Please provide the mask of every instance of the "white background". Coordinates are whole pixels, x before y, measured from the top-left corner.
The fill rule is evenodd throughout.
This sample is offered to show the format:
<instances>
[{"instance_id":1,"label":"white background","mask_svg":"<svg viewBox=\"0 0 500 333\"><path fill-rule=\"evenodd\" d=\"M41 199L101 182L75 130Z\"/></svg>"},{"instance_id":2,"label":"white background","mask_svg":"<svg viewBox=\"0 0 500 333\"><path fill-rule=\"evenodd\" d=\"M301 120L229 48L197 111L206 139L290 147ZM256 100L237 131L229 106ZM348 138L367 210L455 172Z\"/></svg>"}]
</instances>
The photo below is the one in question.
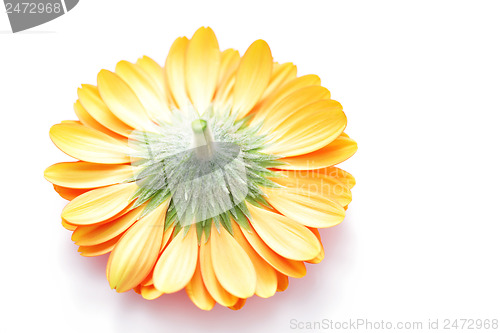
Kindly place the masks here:
<instances>
[{"instance_id":1,"label":"white background","mask_svg":"<svg viewBox=\"0 0 500 333\"><path fill-rule=\"evenodd\" d=\"M374 321L420 321L462 318L485 319L500 318L500 194L499 144L500 140L500 26L498 1L186 1L113 1L83 0L67 15L23 33L11 34L6 14L0 13L1 203L1 227L0 237L2 301L0 331L61 332L291 332L290 321L345 320L363 318ZM109 288L105 275L106 257L86 258L79 256L67 230L61 228L59 214L65 203L43 177L43 169L56 162L72 160L54 147L47 134L51 125L65 119L76 119L71 109L80 83L95 83L100 68L112 69L120 59L134 61L145 53L162 64L174 39L185 34L189 37L203 24L213 27L222 48L234 47L242 52L259 37L269 42L276 61L297 63L300 75L317 73L334 98L342 103L349 121L347 133L360 144L356 156L341 165L358 179L346 220L339 226L322 232L327 257L320 265L309 265L306 278L292 280L288 290L269 299L251 298L241 311L233 311L219 306L206 313L193 306L183 291L148 302L133 292L119 294Z\"/></svg>"}]
</instances>

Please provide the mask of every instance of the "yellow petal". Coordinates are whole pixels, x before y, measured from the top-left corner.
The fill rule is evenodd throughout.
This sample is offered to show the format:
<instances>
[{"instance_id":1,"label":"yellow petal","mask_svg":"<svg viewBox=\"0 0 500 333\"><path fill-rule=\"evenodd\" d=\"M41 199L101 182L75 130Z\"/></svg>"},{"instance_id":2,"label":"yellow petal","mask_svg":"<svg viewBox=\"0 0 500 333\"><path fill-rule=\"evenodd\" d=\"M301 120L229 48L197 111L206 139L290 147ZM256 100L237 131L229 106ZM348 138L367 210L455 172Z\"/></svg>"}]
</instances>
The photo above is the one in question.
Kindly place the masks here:
<instances>
[{"instance_id":1,"label":"yellow petal","mask_svg":"<svg viewBox=\"0 0 500 333\"><path fill-rule=\"evenodd\" d=\"M306 261L307 263L316 264L320 263L324 258L325 257L325 253L323 248L322 246L321 252L314 258L310 260Z\"/></svg>"},{"instance_id":2,"label":"yellow petal","mask_svg":"<svg viewBox=\"0 0 500 333\"><path fill-rule=\"evenodd\" d=\"M232 93L235 81L236 74L234 73L225 81L221 85L217 91L213 102L215 110L220 110L224 111L232 104L232 100L233 96Z\"/></svg>"},{"instance_id":3,"label":"yellow petal","mask_svg":"<svg viewBox=\"0 0 500 333\"><path fill-rule=\"evenodd\" d=\"M164 294L153 286L141 286L141 295L142 295L144 299L151 300L156 299L162 295Z\"/></svg>"},{"instance_id":4,"label":"yellow petal","mask_svg":"<svg viewBox=\"0 0 500 333\"><path fill-rule=\"evenodd\" d=\"M191 101L196 110L201 114L205 111L211 102L216 88L221 57L217 40L215 35L211 28L207 28L201 27L196 31L188 45L186 53L186 62L185 66L186 84L187 91Z\"/></svg>"},{"instance_id":5,"label":"yellow petal","mask_svg":"<svg viewBox=\"0 0 500 333\"><path fill-rule=\"evenodd\" d=\"M116 215L126 208L131 201L131 197L137 189L136 183L125 183L96 189L85 193L79 196L66 205L62 212L62 217L72 224L79 225L88 225L98 223L106 220Z\"/></svg>"},{"instance_id":6,"label":"yellow petal","mask_svg":"<svg viewBox=\"0 0 500 333\"><path fill-rule=\"evenodd\" d=\"M213 99L214 108L217 110L224 110L230 106L232 102L232 90L234 86L235 81L236 71L240 62L240 57L238 51L231 49L223 51L221 57L221 64L220 68L218 85L215 94L214 101Z\"/></svg>"},{"instance_id":7,"label":"yellow petal","mask_svg":"<svg viewBox=\"0 0 500 333\"><path fill-rule=\"evenodd\" d=\"M342 205L325 197L320 194L313 192L295 188L271 189L266 188L264 191L270 204L281 213L295 221L309 227L324 228L331 227L340 223L345 218L345 211Z\"/></svg>"},{"instance_id":8,"label":"yellow petal","mask_svg":"<svg viewBox=\"0 0 500 333\"><path fill-rule=\"evenodd\" d=\"M62 219L61 223L64 228L70 231L72 231L76 230L77 226L75 225L69 224L66 220Z\"/></svg>"},{"instance_id":9,"label":"yellow petal","mask_svg":"<svg viewBox=\"0 0 500 333\"><path fill-rule=\"evenodd\" d=\"M289 282L288 276L278 273L278 284L277 291L280 292L284 291L288 288Z\"/></svg>"},{"instance_id":10,"label":"yellow petal","mask_svg":"<svg viewBox=\"0 0 500 333\"><path fill-rule=\"evenodd\" d=\"M141 286L149 286L153 285L152 275L154 270L152 270L145 279L141 282ZM161 248L160 250L160 254L162 252Z\"/></svg>"},{"instance_id":11,"label":"yellow petal","mask_svg":"<svg viewBox=\"0 0 500 333\"><path fill-rule=\"evenodd\" d=\"M254 295L257 281L256 273L252 262L244 250L232 236L228 232L225 228L220 227L220 234L213 223L211 234L211 250L213 267L217 278L221 285L230 293L240 298L247 298Z\"/></svg>"},{"instance_id":12,"label":"yellow petal","mask_svg":"<svg viewBox=\"0 0 500 333\"><path fill-rule=\"evenodd\" d=\"M342 179L340 175L345 175L346 178L348 174L342 170L335 168L328 171L323 169L313 170L289 171L279 171L277 172L283 176L271 180L285 187L310 192L321 195L343 206L347 205L351 202L352 198L350 187L346 182L351 182L350 178ZM339 170L337 174L335 169ZM330 174L325 173L330 171ZM325 170L322 172L319 170Z\"/></svg>"},{"instance_id":13,"label":"yellow petal","mask_svg":"<svg viewBox=\"0 0 500 333\"><path fill-rule=\"evenodd\" d=\"M333 166L328 167L314 170L313 171L313 172L317 172L324 175L329 179L333 178L344 184L348 189L352 189L355 186L356 182L354 177L349 173L344 170L341 169Z\"/></svg>"},{"instance_id":14,"label":"yellow petal","mask_svg":"<svg viewBox=\"0 0 500 333\"><path fill-rule=\"evenodd\" d=\"M72 235L72 239L77 245L88 246L96 245L107 241L123 233L138 220L141 214L144 209L145 205L139 207L130 211L116 219L107 223L95 225L83 226L79 226Z\"/></svg>"},{"instance_id":15,"label":"yellow petal","mask_svg":"<svg viewBox=\"0 0 500 333\"><path fill-rule=\"evenodd\" d=\"M282 86L296 77L297 73L297 67L291 63L287 63L281 64L275 63L273 67L273 72L269 84L264 93L261 100L265 100L269 95L273 93Z\"/></svg>"},{"instance_id":16,"label":"yellow petal","mask_svg":"<svg viewBox=\"0 0 500 333\"><path fill-rule=\"evenodd\" d=\"M102 125L110 130L123 136L127 137L133 129L124 123L112 113L103 101L96 86L83 84L77 91L80 102L90 116Z\"/></svg>"},{"instance_id":17,"label":"yellow petal","mask_svg":"<svg viewBox=\"0 0 500 333\"><path fill-rule=\"evenodd\" d=\"M97 163L114 164L129 163L130 159L128 153L128 148L126 144L92 128L77 124L64 123L52 126L50 130L50 137L57 147L70 156L84 161Z\"/></svg>"},{"instance_id":18,"label":"yellow petal","mask_svg":"<svg viewBox=\"0 0 500 333\"><path fill-rule=\"evenodd\" d=\"M172 293L180 290L186 286L193 276L198 258L198 248L196 232L196 228L191 227L186 236L182 230L178 233L168 245L156 264L153 274L153 283L157 289L165 293Z\"/></svg>"},{"instance_id":19,"label":"yellow petal","mask_svg":"<svg viewBox=\"0 0 500 333\"><path fill-rule=\"evenodd\" d=\"M85 189L106 186L123 182L134 175L133 168L129 165L118 165L98 164L79 161L77 162L66 162L54 164L45 170L44 175L47 180L56 185L73 188L80 188Z\"/></svg>"},{"instance_id":20,"label":"yellow petal","mask_svg":"<svg viewBox=\"0 0 500 333\"><path fill-rule=\"evenodd\" d=\"M246 301L246 299L242 299L240 298L234 305L229 307L231 310L240 310L244 305Z\"/></svg>"},{"instance_id":21,"label":"yellow petal","mask_svg":"<svg viewBox=\"0 0 500 333\"><path fill-rule=\"evenodd\" d=\"M119 119L132 128L140 130L153 130L153 125L146 111L134 92L118 75L107 70L101 70L98 75L97 82L98 89L102 99L109 108Z\"/></svg>"},{"instance_id":22,"label":"yellow petal","mask_svg":"<svg viewBox=\"0 0 500 333\"><path fill-rule=\"evenodd\" d=\"M63 198L70 201L83 194L93 189L77 189L59 186L57 185L53 185L54 188L57 193Z\"/></svg>"},{"instance_id":23,"label":"yellow petal","mask_svg":"<svg viewBox=\"0 0 500 333\"><path fill-rule=\"evenodd\" d=\"M316 257L312 259L307 261L309 263L315 264L319 263L324 259L325 255L325 253L323 245L321 242L321 237L318 229L314 228L309 228L315 235L320 243L321 245L321 252Z\"/></svg>"},{"instance_id":24,"label":"yellow petal","mask_svg":"<svg viewBox=\"0 0 500 333\"><path fill-rule=\"evenodd\" d=\"M194 274L190 282L187 284L185 289L188 296L195 305L199 308L203 310L208 311L212 309L215 305L215 301L210 294L204 284L201 273L200 264L198 260Z\"/></svg>"},{"instance_id":25,"label":"yellow petal","mask_svg":"<svg viewBox=\"0 0 500 333\"><path fill-rule=\"evenodd\" d=\"M189 104L189 98L188 98L185 86L185 59L186 51L189 41L186 37L179 37L174 42L171 47L165 63L165 69L167 85L172 94L173 99L176 104L177 108L182 108Z\"/></svg>"},{"instance_id":26,"label":"yellow petal","mask_svg":"<svg viewBox=\"0 0 500 333\"><path fill-rule=\"evenodd\" d=\"M144 70L155 84L157 88L157 91L161 92L161 96L166 99L167 105L170 111L175 107L175 103L169 88L166 81L165 72L164 68L162 67L152 59L146 56L144 56L137 60L136 64Z\"/></svg>"},{"instance_id":27,"label":"yellow petal","mask_svg":"<svg viewBox=\"0 0 500 333\"><path fill-rule=\"evenodd\" d=\"M168 200L151 212L136 222L122 237L112 252L108 261L107 276L111 288L115 289L119 292L125 292L139 285L148 275L157 260L161 245L166 212L168 205Z\"/></svg>"},{"instance_id":28,"label":"yellow petal","mask_svg":"<svg viewBox=\"0 0 500 333\"><path fill-rule=\"evenodd\" d=\"M174 228L173 225L166 230L164 232L162 240L162 244L161 251L163 251L170 242L171 240L171 236L173 232Z\"/></svg>"},{"instance_id":29,"label":"yellow petal","mask_svg":"<svg viewBox=\"0 0 500 333\"><path fill-rule=\"evenodd\" d=\"M280 169L293 170L302 170L323 168L343 162L353 155L357 150L357 145L355 141L351 139L344 133L343 133L329 144L318 150L305 154L281 159L280 161L287 163L279 167Z\"/></svg>"},{"instance_id":30,"label":"yellow petal","mask_svg":"<svg viewBox=\"0 0 500 333\"><path fill-rule=\"evenodd\" d=\"M155 86L157 92L165 93L165 82L164 71L162 67L152 59L148 56L144 56L136 61L136 65L140 67L148 76L150 80Z\"/></svg>"},{"instance_id":31,"label":"yellow petal","mask_svg":"<svg viewBox=\"0 0 500 333\"><path fill-rule=\"evenodd\" d=\"M126 138L110 130L95 120L84 108L79 100L77 100L74 105L74 110L81 123L89 127L99 131L110 136L120 140L124 140Z\"/></svg>"},{"instance_id":32,"label":"yellow petal","mask_svg":"<svg viewBox=\"0 0 500 333\"><path fill-rule=\"evenodd\" d=\"M253 43L249 47L242 58L240 65L237 71L233 94L234 98L233 111L238 113L242 118L250 111L259 100L268 86L271 77L273 64L271 52L267 43L262 40L258 40Z\"/></svg>"},{"instance_id":33,"label":"yellow petal","mask_svg":"<svg viewBox=\"0 0 500 333\"><path fill-rule=\"evenodd\" d=\"M203 235L200 247L200 268L203 280L204 283L208 291L215 301L220 304L227 307L232 306L238 301L237 297L231 294L223 288L217 279L212 263L211 246L211 242L212 236L206 243Z\"/></svg>"},{"instance_id":34,"label":"yellow petal","mask_svg":"<svg viewBox=\"0 0 500 333\"><path fill-rule=\"evenodd\" d=\"M267 150L282 156L293 156L305 154L318 150L327 145L340 135L346 126L347 120L341 108L339 103L331 100L322 100L309 105L291 114L287 117L283 117L282 123L276 120L276 128L274 129L272 142Z\"/></svg>"},{"instance_id":35,"label":"yellow petal","mask_svg":"<svg viewBox=\"0 0 500 333\"><path fill-rule=\"evenodd\" d=\"M120 61L116 66L115 72L133 91L149 116L150 119L156 120L168 120L169 118L170 112L168 108L166 99L164 97L164 91L158 90L155 83L145 71L139 66L126 61Z\"/></svg>"},{"instance_id":36,"label":"yellow petal","mask_svg":"<svg viewBox=\"0 0 500 333\"><path fill-rule=\"evenodd\" d=\"M103 255L112 251L116 245L116 244L119 240L121 235L120 235L116 237L103 243L91 246L80 246L78 249L78 253L79 251L82 256L89 257L93 257Z\"/></svg>"},{"instance_id":37,"label":"yellow petal","mask_svg":"<svg viewBox=\"0 0 500 333\"><path fill-rule=\"evenodd\" d=\"M238 51L233 49L225 49L221 54L221 60L218 77L217 83L217 89L219 89L222 84L233 74L235 73L238 67L240 60L240 56Z\"/></svg>"},{"instance_id":38,"label":"yellow petal","mask_svg":"<svg viewBox=\"0 0 500 333\"><path fill-rule=\"evenodd\" d=\"M260 101L256 106L253 111L255 115L253 122L260 124L272 111L273 109L287 97L293 93L303 88L310 86L319 86L321 82L319 76L310 74L296 78L290 81L274 91Z\"/></svg>"},{"instance_id":39,"label":"yellow petal","mask_svg":"<svg viewBox=\"0 0 500 333\"><path fill-rule=\"evenodd\" d=\"M330 92L325 88L321 86L309 86L296 91L285 98L270 111L263 124L263 131L266 132L273 130L281 125L292 116L300 112L300 110L313 103L322 100L326 100L330 98ZM340 111L343 111L339 103L335 102L336 104L331 106L336 108L340 107ZM309 109L309 113L313 113L316 111ZM330 100L330 104L334 103ZM324 107L322 104L318 106Z\"/></svg>"},{"instance_id":40,"label":"yellow petal","mask_svg":"<svg viewBox=\"0 0 500 333\"><path fill-rule=\"evenodd\" d=\"M252 227L250 231L243 228L241 230L248 241L258 254L267 262L274 268L279 272L287 275L292 277L299 278L303 277L306 273L306 269L304 263L301 261L290 260L283 257L279 255L275 252L269 248L259 236Z\"/></svg>"},{"instance_id":41,"label":"yellow petal","mask_svg":"<svg viewBox=\"0 0 500 333\"><path fill-rule=\"evenodd\" d=\"M272 296L275 294L277 286L277 279L276 270L267 263L253 248L248 242L244 236L239 226L233 223L233 229L234 237L238 243L244 250L251 260L256 272L257 280L255 294L260 297L267 298Z\"/></svg>"},{"instance_id":42,"label":"yellow petal","mask_svg":"<svg viewBox=\"0 0 500 333\"><path fill-rule=\"evenodd\" d=\"M265 243L278 254L286 258L294 260L309 260L317 256L321 250L319 242L313 233L306 227L296 222L285 216L277 214L273 212L250 205L248 206L252 217L251 224Z\"/></svg>"},{"instance_id":43,"label":"yellow petal","mask_svg":"<svg viewBox=\"0 0 500 333\"><path fill-rule=\"evenodd\" d=\"M170 238L171 239L170 235L171 236L175 227L171 226L166 230L164 232L162 238L162 242L160 252L161 254L169 243ZM149 275L145 278L141 284L146 286L153 285L153 274L154 270L152 270Z\"/></svg>"}]
</instances>

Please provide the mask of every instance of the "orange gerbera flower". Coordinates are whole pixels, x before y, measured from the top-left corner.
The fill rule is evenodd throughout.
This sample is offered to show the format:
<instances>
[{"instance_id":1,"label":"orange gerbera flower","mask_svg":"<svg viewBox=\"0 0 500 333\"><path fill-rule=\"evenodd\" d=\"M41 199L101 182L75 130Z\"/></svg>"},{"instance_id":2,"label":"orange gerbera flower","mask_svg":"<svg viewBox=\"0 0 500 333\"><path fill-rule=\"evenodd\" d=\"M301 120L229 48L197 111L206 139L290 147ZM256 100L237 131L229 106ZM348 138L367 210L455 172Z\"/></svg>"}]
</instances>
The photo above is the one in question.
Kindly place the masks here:
<instances>
[{"instance_id":1,"label":"orange gerbera flower","mask_svg":"<svg viewBox=\"0 0 500 333\"><path fill-rule=\"evenodd\" d=\"M79 161L54 164L45 171L45 177L62 197L70 201L61 213L63 226L74 233L72 237L83 256L97 256L111 252L106 273L111 287L121 293L133 289L147 300L185 289L191 300L201 309L209 310L217 303L238 310L253 294L266 298L286 289L289 277L300 278L306 274L305 262L318 263L325 257L318 228L332 227L343 220L355 181L350 174L333 166L352 156L358 147L345 133L346 118L339 103L330 99L330 92L321 85L317 75L296 76L296 65L275 63L266 42L257 39L241 57L233 48L220 52L216 37L210 28L200 28L191 39L179 38L173 43L163 68L147 56L134 63L123 61L118 63L114 72L103 70L97 75L97 86L85 84L80 87L74 109L79 121L65 121L50 128L50 137L57 147Z\"/></svg>"}]
</instances>

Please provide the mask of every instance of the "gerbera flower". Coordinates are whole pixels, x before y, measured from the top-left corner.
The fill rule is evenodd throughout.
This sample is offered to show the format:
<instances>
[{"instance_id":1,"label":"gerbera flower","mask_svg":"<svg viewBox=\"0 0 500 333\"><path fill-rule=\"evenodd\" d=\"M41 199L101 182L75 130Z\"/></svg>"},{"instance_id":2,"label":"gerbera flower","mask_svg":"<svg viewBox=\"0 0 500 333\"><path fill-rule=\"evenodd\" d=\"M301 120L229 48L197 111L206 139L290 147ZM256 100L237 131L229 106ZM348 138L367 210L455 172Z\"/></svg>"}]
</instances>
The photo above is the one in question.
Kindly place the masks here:
<instances>
[{"instance_id":1,"label":"gerbera flower","mask_svg":"<svg viewBox=\"0 0 500 333\"><path fill-rule=\"evenodd\" d=\"M62 211L62 225L73 232L72 238L83 256L96 256L110 253L106 272L111 288L124 292L132 289L148 300L184 289L195 305L209 311L216 303L237 310L254 294L266 298L286 289L289 277L300 278L306 274L305 263L319 263L324 255L318 228L332 227L343 220L355 181L350 174L334 166L352 156L358 147L345 133L346 118L339 103L333 100L316 75L297 76L293 63L275 63L266 42L257 39L241 57L233 48L220 52L216 37L210 28L200 28L191 39L179 38L173 43L163 68L147 56L134 63L119 61L114 72L103 70L97 75L97 86L85 84L80 87L74 109L79 121L65 121L50 128L50 137L57 147L78 161L54 164L45 171L45 177L62 197L70 201Z\"/></svg>"}]
</instances>

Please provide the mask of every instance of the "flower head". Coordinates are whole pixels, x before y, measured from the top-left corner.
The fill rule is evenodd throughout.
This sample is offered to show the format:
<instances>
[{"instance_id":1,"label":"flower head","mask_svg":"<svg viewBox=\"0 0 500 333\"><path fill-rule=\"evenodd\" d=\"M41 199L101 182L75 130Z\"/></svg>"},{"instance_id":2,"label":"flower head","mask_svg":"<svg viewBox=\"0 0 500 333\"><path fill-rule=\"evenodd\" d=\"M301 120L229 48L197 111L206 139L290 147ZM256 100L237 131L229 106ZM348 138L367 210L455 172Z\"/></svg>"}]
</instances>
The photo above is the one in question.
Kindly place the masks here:
<instances>
[{"instance_id":1,"label":"flower head","mask_svg":"<svg viewBox=\"0 0 500 333\"><path fill-rule=\"evenodd\" d=\"M79 121L65 121L50 128L50 137L57 147L78 161L54 164L45 171L45 176L63 198L70 200L62 213L62 226L74 232L72 237L83 256L97 256L111 252L106 273L111 287L121 292L133 289L148 300L183 289L199 308L209 311L216 303L238 310L251 295L269 297L287 288L289 277L301 278L306 272L305 263L318 263L325 257L318 229L334 226L343 220L355 181L350 174L334 166L352 156L357 148L356 143L345 134L346 118L339 103L333 100L316 75L297 76L293 63L275 63L266 41L256 40L242 56L232 48L220 52L216 37L210 28L200 28L191 39L179 38L173 43L163 68L147 56L134 63L120 61L114 72L103 70L97 76L97 86L81 85L74 108Z\"/></svg>"}]
</instances>

